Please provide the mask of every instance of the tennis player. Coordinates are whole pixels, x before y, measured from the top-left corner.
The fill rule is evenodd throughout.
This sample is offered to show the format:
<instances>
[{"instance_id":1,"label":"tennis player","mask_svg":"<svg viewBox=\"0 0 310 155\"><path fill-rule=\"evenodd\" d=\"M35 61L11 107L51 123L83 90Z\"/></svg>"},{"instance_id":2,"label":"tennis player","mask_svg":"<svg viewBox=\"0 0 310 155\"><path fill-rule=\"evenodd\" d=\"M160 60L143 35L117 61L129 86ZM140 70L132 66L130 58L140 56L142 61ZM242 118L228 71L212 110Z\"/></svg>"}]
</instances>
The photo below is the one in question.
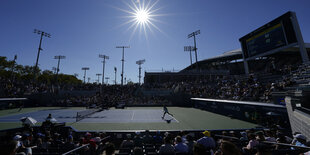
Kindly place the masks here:
<instances>
[{"instance_id":1,"label":"tennis player","mask_svg":"<svg viewBox=\"0 0 310 155\"><path fill-rule=\"evenodd\" d=\"M163 107L163 109L164 113L162 117L163 120L166 114L169 114L170 116L174 116L170 113L169 112L165 104Z\"/></svg>"}]
</instances>

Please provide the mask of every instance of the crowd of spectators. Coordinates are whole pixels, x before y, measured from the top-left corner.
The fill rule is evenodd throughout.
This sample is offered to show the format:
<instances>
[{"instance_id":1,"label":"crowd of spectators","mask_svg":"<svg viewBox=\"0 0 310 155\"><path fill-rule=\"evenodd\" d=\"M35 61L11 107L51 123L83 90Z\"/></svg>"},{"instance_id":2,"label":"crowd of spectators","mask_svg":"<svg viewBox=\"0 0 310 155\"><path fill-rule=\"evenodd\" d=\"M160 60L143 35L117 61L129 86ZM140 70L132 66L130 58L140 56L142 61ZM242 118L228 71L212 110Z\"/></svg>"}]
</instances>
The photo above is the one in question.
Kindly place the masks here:
<instances>
[{"instance_id":1,"label":"crowd of spectators","mask_svg":"<svg viewBox=\"0 0 310 155\"><path fill-rule=\"evenodd\" d=\"M111 132L107 133L103 132L74 132L71 128L61 129L63 127L56 127L47 118L41 127L34 129L29 126L25 127L21 132L6 135L1 142L1 147L2 154L23 154L27 155L36 154L60 154L78 148L74 153L80 155L88 154L93 155L99 155L104 154L108 155L116 154L123 155L127 154L138 155L150 154L169 155L206 155L210 154L221 155L239 155L243 154L247 155L290 154L310 154L310 144L306 137L300 133L295 133L291 136L278 128L273 128L261 130L253 129L242 131L238 130L208 131L199 132L191 131L176 131L162 132L158 131L152 132L146 130L142 132L140 131L123 133L119 132L115 133Z\"/></svg>"},{"instance_id":2,"label":"crowd of spectators","mask_svg":"<svg viewBox=\"0 0 310 155\"><path fill-rule=\"evenodd\" d=\"M272 92L279 91L284 91L286 87L294 86L295 82L293 77L294 73L299 70L304 71L297 65L291 65L285 64L280 67L276 67L275 63L271 63L265 72L252 74L248 77L240 76L224 75L214 76L206 76L194 77L190 76L182 81L167 82L161 83L147 83L142 86L146 89L161 90L171 90L176 93L183 93L188 94L193 97L198 97L220 99L224 99L246 101L268 102L272 102ZM268 77L273 77L269 80Z\"/></svg>"},{"instance_id":3,"label":"crowd of spectators","mask_svg":"<svg viewBox=\"0 0 310 155\"><path fill-rule=\"evenodd\" d=\"M115 106L119 103L124 103L127 105L160 105L164 104L167 105L171 105L170 101L167 100L166 97L160 96L146 96L142 94L137 93L138 85L126 85L122 86L118 85L106 85L102 87L103 89L99 91L94 94L88 95L82 95L64 94L64 96L57 99L56 104L54 105L63 106L77 106L96 107L100 107L104 106L107 107L111 107Z\"/></svg>"},{"instance_id":4,"label":"crowd of spectators","mask_svg":"<svg viewBox=\"0 0 310 155\"><path fill-rule=\"evenodd\" d=\"M1 84L0 92L1 90L0 96L3 97L24 97L24 96L33 94L38 93L44 93L49 92L52 90L47 85L43 83L34 85L33 83L24 81L7 79L7 78L0 77L0 86Z\"/></svg>"},{"instance_id":5,"label":"crowd of spectators","mask_svg":"<svg viewBox=\"0 0 310 155\"><path fill-rule=\"evenodd\" d=\"M282 90L286 87L291 85L292 81L288 78L280 82L268 82L263 84L251 75L249 78L237 79L233 77L225 76L220 77L218 76L215 81L205 80L199 80L187 82L176 83L174 87L173 87L175 92L180 92L189 94L194 97L212 98L217 99L239 100L244 101L254 101L267 102L271 102L272 96L271 96L273 91L278 91Z\"/></svg>"},{"instance_id":6,"label":"crowd of spectators","mask_svg":"<svg viewBox=\"0 0 310 155\"><path fill-rule=\"evenodd\" d=\"M170 90L176 93L183 93L188 94L192 97L210 98L217 99L223 99L234 100L247 101L268 102L272 102L272 92L277 91L283 91L287 87L292 86L294 83L289 76L285 76L281 79L276 81L266 81L262 82L254 75L250 75L249 77L225 76L217 76L200 78L196 79L191 79L185 80L181 82L174 82L160 83L144 84L143 87L147 89L162 90Z\"/></svg>"},{"instance_id":7,"label":"crowd of spectators","mask_svg":"<svg viewBox=\"0 0 310 155\"><path fill-rule=\"evenodd\" d=\"M68 107L81 106L86 107L97 106L101 105L103 101L102 100L101 96L99 94L91 95L75 95L65 94L64 97L59 97L61 98L57 99L55 105L58 106Z\"/></svg>"},{"instance_id":8,"label":"crowd of spectators","mask_svg":"<svg viewBox=\"0 0 310 155\"><path fill-rule=\"evenodd\" d=\"M182 82L149 83L144 83L140 90L154 90L158 91L165 90L171 90L175 93L185 93L190 95L193 97L199 97L219 99L223 99L247 101L272 102L272 91L280 91L294 83L289 75L292 73L292 67L289 65L285 65L281 70L285 75L282 80L274 81L262 82L258 80L257 76L251 76L248 78L232 76L217 76L213 78L201 78L190 80L185 80ZM79 84L75 85L65 84L57 85L42 83L35 83L19 80L13 80L1 77L0 78L0 84L1 86L0 91L1 97L26 97L24 96L40 93L47 93L56 94L62 91L73 91L88 90L100 92L102 94L101 99L110 103L116 103L120 101L125 101L131 104L146 104L167 103L169 101L162 97L154 96L145 96L140 94L136 94L136 90L140 87L136 84L122 86L118 85L106 85L102 87L100 84ZM86 96L77 97L72 95L57 100L60 105L66 104L78 105L93 104L93 101L99 100L99 97L94 96L90 97Z\"/></svg>"},{"instance_id":9,"label":"crowd of spectators","mask_svg":"<svg viewBox=\"0 0 310 155\"><path fill-rule=\"evenodd\" d=\"M84 90L99 90L100 86L101 85L95 84L88 84L90 83L84 84L56 84L58 85L53 84L49 84L42 82L35 82L24 80L11 79L3 77L0 76L0 97L23 97L34 94L43 93L56 93L56 95L59 91L63 91Z\"/></svg>"}]
</instances>

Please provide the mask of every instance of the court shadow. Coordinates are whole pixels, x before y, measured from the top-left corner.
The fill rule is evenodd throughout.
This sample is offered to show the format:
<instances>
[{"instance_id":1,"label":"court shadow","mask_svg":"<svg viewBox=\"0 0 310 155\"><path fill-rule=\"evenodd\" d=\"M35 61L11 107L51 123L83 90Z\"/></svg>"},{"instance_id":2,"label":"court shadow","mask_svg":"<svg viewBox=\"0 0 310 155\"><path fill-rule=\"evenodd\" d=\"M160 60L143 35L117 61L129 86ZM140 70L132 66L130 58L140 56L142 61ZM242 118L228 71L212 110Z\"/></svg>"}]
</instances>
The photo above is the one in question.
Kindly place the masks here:
<instances>
[{"instance_id":1,"label":"court shadow","mask_svg":"<svg viewBox=\"0 0 310 155\"><path fill-rule=\"evenodd\" d=\"M172 122L171 121L174 119L164 119L164 122L165 120L168 124Z\"/></svg>"}]
</instances>

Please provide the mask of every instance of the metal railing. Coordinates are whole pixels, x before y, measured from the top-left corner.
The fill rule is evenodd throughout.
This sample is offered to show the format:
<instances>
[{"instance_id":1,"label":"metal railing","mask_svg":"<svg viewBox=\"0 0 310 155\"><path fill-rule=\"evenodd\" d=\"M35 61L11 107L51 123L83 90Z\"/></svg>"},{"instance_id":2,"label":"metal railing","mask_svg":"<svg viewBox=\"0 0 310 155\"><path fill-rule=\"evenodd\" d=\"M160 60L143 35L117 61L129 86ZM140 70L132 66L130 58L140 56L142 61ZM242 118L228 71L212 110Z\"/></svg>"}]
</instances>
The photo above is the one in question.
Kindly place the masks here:
<instances>
[{"instance_id":1,"label":"metal railing","mask_svg":"<svg viewBox=\"0 0 310 155\"><path fill-rule=\"evenodd\" d=\"M78 147L67 152L62 154L63 155L67 155L74 152L79 150L90 145L91 144L85 144L87 145L83 145L79 147ZM111 137L109 136L106 137L100 140L103 141L107 139Z\"/></svg>"},{"instance_id":2,"label":"metal railing","mask_svg":"<svg viewBox=\"0 0 310 155\"><path fill-rule=\"evenodd\" d=\"M79 147L74 149L62 154L62 155L66 155L81 149L90 145L91 144L85 144L87 145L83 145Z\"/></svg>"},{"instance_id":3,"label":"metal railing","mask_svg":"<svg viewBox=\"0 0 310 155\"><path fill-rule=\"evenodd\" d=\"M273 142L267 141L262 141L262 143L270 144L279 145L291 147L302 149L305 149L310 150L310 147L298 146L290 144L282 143ZM240 141L240 139L236 137L228 136L219 135L215 135L213 136L219 137L232 139Z\"/></svg>"}]
</instances>

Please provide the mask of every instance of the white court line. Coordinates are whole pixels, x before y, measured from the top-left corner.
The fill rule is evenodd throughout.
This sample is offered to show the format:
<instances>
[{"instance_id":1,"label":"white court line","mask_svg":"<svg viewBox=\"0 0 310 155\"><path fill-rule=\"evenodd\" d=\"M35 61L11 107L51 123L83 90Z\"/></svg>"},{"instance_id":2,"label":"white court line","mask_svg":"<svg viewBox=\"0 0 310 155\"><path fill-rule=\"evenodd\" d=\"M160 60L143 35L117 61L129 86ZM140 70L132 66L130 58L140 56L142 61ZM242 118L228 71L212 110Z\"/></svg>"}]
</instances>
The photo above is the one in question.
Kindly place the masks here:
<instances>
[{"instance_id":1,"label":"white court line","mask_svg":"<svg viewBox=\"0 0 310 155\"><path fill-rule=\"evenodd\" d=\"M172 116L169 117L171 117L178 123L180 122Z\"/></svg>"},{"instance_id":2,"label":"white court line","mask_svg":"<svg viewBox=\"0 0 310 155\"><path fill-rule=\"evenodd\" d=\"M132 117L131 120L133 120L135 112L133 109Z\"/></svg>"}]
</instances>

